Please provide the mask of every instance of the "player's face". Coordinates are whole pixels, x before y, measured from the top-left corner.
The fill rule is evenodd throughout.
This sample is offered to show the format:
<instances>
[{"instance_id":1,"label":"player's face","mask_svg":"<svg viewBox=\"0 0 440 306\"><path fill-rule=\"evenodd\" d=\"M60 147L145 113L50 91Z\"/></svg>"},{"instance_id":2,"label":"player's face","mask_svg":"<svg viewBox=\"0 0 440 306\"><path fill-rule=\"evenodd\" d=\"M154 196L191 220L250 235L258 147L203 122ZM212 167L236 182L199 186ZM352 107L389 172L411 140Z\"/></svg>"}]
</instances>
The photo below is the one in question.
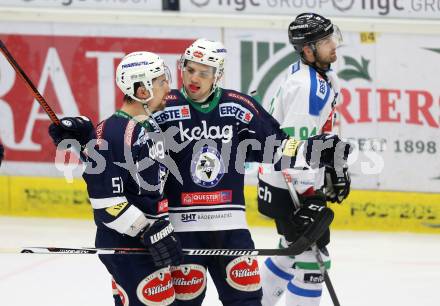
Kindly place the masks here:
<instances>
[{"instance_id":1,"label":"player's face","mask_svg":"<svg viewBox=\"0 0 440 306\"><path fill-rule=\"evenodd\" d=\"M188 95L192 100L197 101L204 99L210 92L214 83L215 79L215 68L210 66L190 61L189 60L183 70L183 83L185 90Z\"/></svg>"},{"instance_id":2,"label":"player's face","mask_svg":"<svg viewBox=\"0 0 440 306\"><path fill-rule=\"evenodd\" d=\"M321 68L324 68L337 60L336 49L343 43L343 38L338 26L333 24L333 33L317 41L315 45L317 50L316 62L318 66L321 66Z\"/></svg>"},{"instance_id":3,"label":"player's face","mask_svg":"<svg viewBox=\"0 0 440 306\"><path fill-rule=\"evenodd\" d=\"M153 112L161 110L165 108L166 101L165 98L168 94L170 91L170 87L168 78L164 75L162 75L153 80L153 93L154 97L153 98L148 104L148 108Z\"/></svg>"},{"instance_id":4,"label":"player's face","mask_svg":"<svg viewBox=\"0 0 440 306\"><path fill-rule=\"evenodd\" d=\"M323 66L329 65L337 60L337 56L336 51L337 47L337 43L334 39L332 35L320 40L316 43L317 52L316 61Z\"/></svg>"}]
</instances>

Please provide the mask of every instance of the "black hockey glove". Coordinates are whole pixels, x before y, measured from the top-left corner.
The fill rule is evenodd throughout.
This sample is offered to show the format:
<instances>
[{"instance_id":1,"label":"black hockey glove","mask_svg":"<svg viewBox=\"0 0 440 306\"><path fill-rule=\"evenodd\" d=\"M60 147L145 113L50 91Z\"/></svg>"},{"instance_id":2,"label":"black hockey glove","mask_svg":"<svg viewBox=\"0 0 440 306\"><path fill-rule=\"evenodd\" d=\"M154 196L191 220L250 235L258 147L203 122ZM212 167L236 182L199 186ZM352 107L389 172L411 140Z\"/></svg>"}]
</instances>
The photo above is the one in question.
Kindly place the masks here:
<instances>
[{"instance_id":1,"label":"black hockey glove","mask_svg":"<svg viewBox=\"0 0 440 306\"><path fill-rule=\"evenodd\" d=\"M301 203L301 207L294 215L292 221L296 228L298 232L303 232L307 229L309 225L313 223L318 213L322 211L326 207L326 203L325 198L321 193L314 194L316 195L302 196L300 198Z\"/></svg>"},{"instance_id":2,"label":"black hockey glove","mask_svg":"<svg viewBox=\"0 0 440 306\"><path fill-rule=\"evenodd\" d=\"M329 227L335 215L331 209L326 207L325 196L319 192L316 195L308 196L302 196L301 199L302 204L301 208L297 211L293 217L292 223L296 230L300 235L296 234L292 240L286 235L286 240L294 242L289 244L298 254L308 249L315 241L320 248L329 243Z\"/></svg>"},{"instance_id":3,"label":"black hockey glove","mask_svg":"<svg viewBox=\"0 0 440 306\"><path fill-rule=\"evenodd\" d=\"M174 233L174 230L170 222L166 220L158 220L142 233L140 237L141 241L150 252L154 263L156 267L163 267L171 265L174 266L178 266L182 262L183 254L180 242Z\"/></svg>"},{"instance_id":4,"label":"black hockey glove","mask_svg":"<svg viewBox=\"0 0 440 306\"><path fill-rule=\"evenodd\" d=\"M0 144L0 167L3 160L4 156L4 148L2 144Z\"/></svg>"},{"instance_id":5,"label":"black hockey glove","mask_svg":"<svg viewBox=\"0 0 440 306\"><path fill-rule=\"evenodd\" d=\"M95 138L95 130L93 124L90 119L84 116L79 117L65 117L60 120L60 126L53 123L49 126L49 134L53 141L56 146L62 141L66 139L74 139L78 141L83 148L87 144L89 140Z\"/></svg>"},{"instance_id":6,"label":"black hockey glove","mask_svg":"<svg viewBox=\"0 0 440 306\"><path fill-rule=\"evenodd\" d=\"M336 170L339 175L342 175L343 168L345 167L349 155L353 149L349 142L342 141L337 135L331 134L320 134L315 136L311 137L306 140L306 146L304 151L306 162L313 168L319 168L327 166Z\"/></svg>"},{"instance_id":7,"label":"black hockey glove","mask_svg":"<svg viewBox=\"0 0 440 306\"><path fill-rule=\"evenodd\" d=\"M324 185L325 189L326 200L335 203L335 202L340 203L347 197L350 191L351 180L350 176L348 172L348 166L344 166L342 171L342 175L337 173L334 168L328 167L325 168L325 181Z\"/></svg>"}]
</instances>

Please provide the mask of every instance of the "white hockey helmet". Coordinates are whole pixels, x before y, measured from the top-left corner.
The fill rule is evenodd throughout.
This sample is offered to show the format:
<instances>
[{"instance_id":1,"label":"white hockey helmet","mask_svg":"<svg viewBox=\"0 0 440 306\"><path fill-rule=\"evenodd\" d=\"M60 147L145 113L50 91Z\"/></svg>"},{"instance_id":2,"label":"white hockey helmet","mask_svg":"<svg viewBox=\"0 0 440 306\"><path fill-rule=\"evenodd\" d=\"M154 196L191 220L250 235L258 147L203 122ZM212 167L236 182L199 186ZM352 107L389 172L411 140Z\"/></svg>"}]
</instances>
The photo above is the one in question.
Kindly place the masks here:
<instances>
[{"instance_id":1,"label":"white hockey helmet","mask_svg":"<svg viewBox=\"0 0 440 306\"><path fill-rule=\"evenodd\" d=\"M135 100L144 104L153 99L153 80L158 77L164 75L166 76L167 80L171 80L169 69L164 63L163 59L154 53L142 51L138 51L126 55L121 61L116 70L116 83L123 93ZM140 82L147 89L150 94L149 98L145 100L135 97L135 83L137 83Z\"/></svg>"},{"instance_id":2,"label":"white hockey helmet","mask_svg":"<svg viewBox=\"0 0 440 306\"><path fill-rule=\"evenodd\" d=\"M220 41L214 41L208 40L204 38L200 38L195 41L186 49L181 58L181 70L183 73L186 61L191 61L202 64L214 67L215 69L215 79L213 87L216 88L218 82L223 74L224 70L224 65L226 57L227 51L224 46Z\"/></svg>"}]
</instances>

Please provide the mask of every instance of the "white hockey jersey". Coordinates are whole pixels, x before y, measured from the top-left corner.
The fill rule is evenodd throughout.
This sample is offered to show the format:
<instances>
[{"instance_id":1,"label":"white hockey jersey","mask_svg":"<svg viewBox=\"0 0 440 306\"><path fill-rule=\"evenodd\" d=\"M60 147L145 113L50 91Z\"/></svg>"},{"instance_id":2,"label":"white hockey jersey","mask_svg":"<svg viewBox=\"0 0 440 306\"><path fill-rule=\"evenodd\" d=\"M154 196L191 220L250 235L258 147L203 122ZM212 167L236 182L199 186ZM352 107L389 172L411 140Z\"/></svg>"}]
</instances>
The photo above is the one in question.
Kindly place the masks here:
<instances>
[{"instance_id":1,"label":"white hockey jersey","mask_svg":"<svg viewBox=\"0 0 440 306\"><path fill-rule=\"evenodd\" d=\"M301 62L297 61L288 68L287 77L277 91L274 98L263 105L280 124L282 129L291 136L302 140L323 132L331 132L333 129L333 123L335 114L334 109L339 100L340 92L340 88L336 74L333 70L329 70L326 74L328 79L326 80L312 67ZM322 187L324 178L324 169L318 171L308 170L288 170L294 184L296 191L301 194L311 187L318 189ZM269 168L262 165L259 172L259 179L273 186L280 188L287 189L285 181L282 175L278 172L273 172ZM307 167L307 164L295 166L302 166Z\"/></svg>"}]
</instances>

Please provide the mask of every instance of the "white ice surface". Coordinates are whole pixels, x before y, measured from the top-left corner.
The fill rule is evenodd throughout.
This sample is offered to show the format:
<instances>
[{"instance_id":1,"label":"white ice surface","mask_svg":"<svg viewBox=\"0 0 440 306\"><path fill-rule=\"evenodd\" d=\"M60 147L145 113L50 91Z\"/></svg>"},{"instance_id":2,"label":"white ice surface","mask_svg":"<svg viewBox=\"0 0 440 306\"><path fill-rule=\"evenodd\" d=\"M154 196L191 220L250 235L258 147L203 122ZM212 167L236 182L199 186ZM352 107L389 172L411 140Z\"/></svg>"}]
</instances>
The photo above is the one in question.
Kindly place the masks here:
<instances>
[{"instance_id":1,"label":"white ice surface","mask_svg":"<svg viewBox=\"0 0 440 306\"><path fill-rule=\"evenodd\" d=\"M351 232L332 232L332 242L329 248L332 258L332 268L330 275L342 306L429 306L440 305L440 235ZM112 306L112 302L109 275L95 255L47 255L25 254L0 254L0 306ZM4 218L0 219L0 248L31 246L57 246L68 247L93 246L95 225L89 221L19 218ZM277 237L273 230L266 228L252 228L254 240L259 248L271 248L277 245ZM203 305L208 306L220 305L213 283L209 281L207 296ZM325 289L321 306L333 305Z\"/></svg>"}]
</instances>

